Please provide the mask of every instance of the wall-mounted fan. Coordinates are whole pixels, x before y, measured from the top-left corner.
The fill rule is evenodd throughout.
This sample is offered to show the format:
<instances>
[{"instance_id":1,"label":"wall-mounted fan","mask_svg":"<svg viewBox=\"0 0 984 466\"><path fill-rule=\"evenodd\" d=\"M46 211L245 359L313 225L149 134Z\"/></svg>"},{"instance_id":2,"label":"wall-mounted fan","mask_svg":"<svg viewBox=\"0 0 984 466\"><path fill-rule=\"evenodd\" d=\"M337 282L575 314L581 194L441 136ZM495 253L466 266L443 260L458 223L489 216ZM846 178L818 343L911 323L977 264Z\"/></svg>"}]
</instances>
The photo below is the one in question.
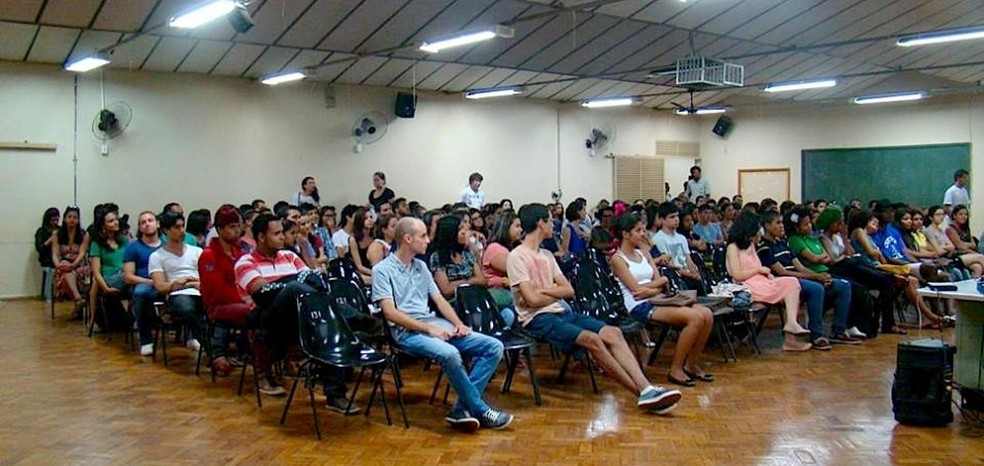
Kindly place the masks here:
<instances>
[{"instance_id":1,"label":"wall-mounted fan","mask_svg":"<svg viewBox=\"0 0 984 466\"><path fill-rule=\"evenodd\" d=\"M595 156L599 152L611 146L615 139L616 135L616 129L614 125L610 123L605 123L593 126L589 133L588 137L585 141L585 147L588 149L591 156Z\"/></svg>"},{"instance_id":2,"label":"wall-mounted fan","mask_svg":"<svg viewBox=\"0 0 984 466\"><path fill-rule=\"evenodd\" d=\"M356 142L355 149L356 152L362 152L364 144L371 144L376 142L382 138L386 133L388 124L384 115L378 112L369 112L357 118L354 123L351 133Z\"/></svg>"},{"instance_id":3,"label":"wall-mounted fan","mask_svg":"<svg viewBox=\"0 0 984 466\"><path fill-rule=\"evenodd\" d=\"M118 101L107 105L96 114L93 120L92 127L92 131L95 137L102 141L101 153L108 156L108 141L121 135L132 121L132 109L126 102Z\"/></svg>"}]
</instances>

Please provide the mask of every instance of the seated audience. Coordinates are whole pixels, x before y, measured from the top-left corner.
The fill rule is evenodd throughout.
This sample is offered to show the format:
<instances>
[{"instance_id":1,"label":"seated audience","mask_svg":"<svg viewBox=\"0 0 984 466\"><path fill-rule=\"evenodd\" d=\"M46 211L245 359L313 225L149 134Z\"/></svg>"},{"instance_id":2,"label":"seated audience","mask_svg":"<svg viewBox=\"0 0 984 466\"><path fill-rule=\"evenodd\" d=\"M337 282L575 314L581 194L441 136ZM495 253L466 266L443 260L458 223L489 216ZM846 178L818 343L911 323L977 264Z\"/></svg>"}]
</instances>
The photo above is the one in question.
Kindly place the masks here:
<instances>
[{"instance_id":1,"label":"seated audience","mask_svg":"<svg viewBox=\"0 0 984 466\"><path fill-rule=\"evenodd\" d=\"M570 307L564 300L573 297L574 291L552 255L538 246L553 233L546 207L541 204L523 205L519 212L521 227L525 235L524 240L508 255L507 264L509 282L513 289L518 319L530 335L542 338L563 349L570 350L575 346L585 349L606 374L639 398L636 406L660 414L665 414L674 408L682 395L679 391L666 389L652 384L647 380L619 328L580 314L573 313Z\"/></svg>"},{"instance_id":2,"label":"seated audience","mask_svg":"<svg viewBox=\"0 0 984 466\"><path fill-rule=\"evenodd\" d=\"M341 212L341 222L340 226L333 234L332 241L336 248L337 256L344 257L349 253L349 239L353 231L354 225L354 216L359 207L351 204L344 206Z\"/></svg>"},{"instance_id":3,"label":"seated audience","mask_svg":"<svg viewBox=\"0 0 984 466\"><path fill-rule=\"evenodd\" d=\"M334 206L323 206L320 211L319 225L316 230L316 233L321 239L326 257L329 261L338 257L339 255L332 236L335 230L336 211Z\"/></svg>"},{"instance_id":4,"label":"seated audience","mask_svg":"<svg viewBox=\"0 0 984 466\"><path fill-rule=\"evenodd\" d=\"M945 212L942 206L932 206L927 210L928 224L922 230L925 235L928 244L942 257L950 259L957 259L974 274L974 277L979 277L984 271L984 255L975 252L971 253L967 252L961 253L957 251L955 246L950 240L945 230L944 222L945 218Z\"/></svg>"},{"instance_id":5,"label":"seated audience","mask_svg":"<svg viewBox=\"0 0 984 466\"><path fill-rule=\"evenodd\" d=\"M381 214L375 223L373 229L373 241L370 245L367 251L367 258L370 268L384 259L391 253L396 223L398 219L392 214Z\"/></svg>"},{"instance_id":6,"label":"seated audience","mask_svg":"<svg viewBox=\"0 0 984 466\"><path fill-rule=\"evenodd\" d=\"M194 244L190 244L202 248L206 243L206 236L211 226L211 212L207 209L200 209L191 212L188 217L186 230L194 239Z\"/></svg>"},{"instance_id":7,"label":"seated audience","mask_svg":"<svg viewBox=\"0 0 984 466\"><path fill-rule=\"evenodd\" d=\"M584 257L587 252L587 241L590 234L590 230L586 231L580 227L587 214L585 206L577 201L568 204L565 214L566 223L564 224L561 235L560 248L561 253L565 254L569 253L577 257Z\"/></svg>"},{"instance_id":8,"label":"seated audience","mask_svg":"<svg viewBox=\"0 0 984 466\"><path fill-rule=\"evenodd\" d=\"M753 301L770 304L785 303L784 351L808 351L813 346L809 343L800 341L795 337L810 334L809 330L802 328L796 319L799 311L801 286L798 280L792 277L774 277L770 268L763 266L755 249L760 239L760 224L758 215L750 212L743 212L736 220L732 228L726 252L726 265L729 276L737 282L746 286L751 295Z\"/></svg>"},{"instance_id":9,"label":"seated audience","mask_svg":"<svg viewBox=\"0 0 984 466\"><path fill-rule=\"evenodd\" d=\"M44 213L40 227L35 231L34 239L35 249L38 255L38 262L41 267L50 269L55 267L52 251L56 238L54 236L58 229L59 221L61 217L59 210L53 207L49 207ZM47 295L48 291L46 289L43 294ZM50 299L54 299L53 295Z\"/></svg>"},{"instance_id":10,"label":"seated audience","mask_svg":"<svg viewBox=\"0 0 984 466\"><path fill-rule=\"evenodd\" d=\"M713 328L713 315L710 309L696 304L688 307L666 306L656 306L648 300L668 290L668 280L660 275L648 250L643 223L634 214L626 214L616 219L615 226L620 239L620 245L611 260L611 269L618 280L625 306L633 317L644 322L651 321L681 327L667 378L670 383L685 386L695 386L695 380L712 382L715 378L703 370L699 365L703 350Z\"/></svg>"},{"instance_id":11,"label":"seated audience","mask_svg":"<svg viewBox=\"0 0 984 466\"><path fill-rule=\"evenodd\" d=\"M698 223L694 224L691 231L708 246L716 246L724 244L724 234L720 225L716 222L712 222L714 214L714 208L706 204L701 206L697 209L698 215Z\"/></svg>"},{"instance_id":12,"label":"seated audience","mask_svg":"<svg viewBox=\"0 0 984 466\"><path fill-rule=\"evenodd\" d=\"M669 255L670 259L669 265L694 288L697 288L696 283L701 279L699 271L691 258L688 239L676 231L680 220L680 211L674 203L665 203L660 206L658 214L663 228L653 237L654 245L663 254Z\"/></svg>"},{"instance_id":13,"label":"seated audience","mask_svg":"<svg viewBox=\"0 0 984 466\"><path fill-rule=\"evenodd\" d=\"M113 204L98 205L95 211L95 219L93 226L92 240L89 251L89 257L94 282L90 292L90 303L96 303L99 295L121 297L125 295L127 291L126 284L123 277L123 254L128 244L128 240L121 230L118 215L118 208ZM89 326L95 317L96 312L89 312Z\"/></svg>"},{"instance_id":14,"label":"seated audience","mask_svg":"<svg viewBox=\"0 0 984 466\"><path fill-rule=\"evenodd\" d=\"M353 216L352 229L351 235L348 240L348 252L347 256L352 260L359 274L366 285L370 285L372 278L371 265L367 256L368 248L374 241L372 234L374 225L374 219L370 212L363 208L358 208Z\"/></svg>"},{"instance_id":15,"label":"seated audience","mask_svg":"<svg viewBox=\"0 0 984 466\"><path fill-rule=\"evenodd\" d=\"M951 220L949 225L946 230L946 235L955 248L956 252L962 254L978 252L978 241L971 235L969 223L969 211L966 205L959 204L953 207L950 216Z\"/></svg>"},{"instance_id":16,"label":"seated audience","mask_svg":"<svg viewBox=\"0 0 984 466\"><path fill-rule=\"evenodd\" d=\"M88 281L91 276L91 271L85 258L89 247L90 239L81 226L79 207L71 206L65 209L61 226L54 235L54 243L52 247L52 260L56 268L55 284L58 289L66 289L74 301L72 319L79 318L79 310L84 304L85 298L80 291L80 284Z\"/></svg>"},{"instance_id":17,"label":"seated audience","mask_svg":"<svg viewBox=\"0 0 984 466\"><path fill-rule=\"evenodd\" d=\"M396 226L395 237L398 245L397 251L373 267L373 279L372 300L381 308L386 319L393 324L393 338L405 350L413 354L438 361L449 382L459 396L457 401L445 418L453 428L474 432L481 427L499 429L507 427L513 420L512 415L489 406L483 399L483 394L503 355L503 344L494 338L474 332L461 322L438 288L425 263L414 258L426 253L429 240L424 222L408 217L400 220ZM436 315L428 306L428 298L432 299L438 309ZM471 359L471 370L467 370L462 361L463 356Z\"/></svg>"},{"instance_id":18,"label":"seated audience","mask_svg":"<svg viewBox=\"0 0 984 466\"><path fill-rule=\"evenodd\" d=\"M156 293L166 296L166 301L169 313L179 319L186 331L186 347L192 351L199 351L201 346L196 337L200 334L199 318L203 313L198 265L202 250L196 246L191 246L184 243L184 219L180 214L164 213L161 219L161 226L167 237L167 242L150 254L148 268Z\"/></svg>"},{"instance_id":19,"label":"seated audience","mask_svg":"<svg viewBox=\"0 0 984 466\"><path fill-rule=\"evenodd\" d=\"M152 212L146 211L140 214L138 218L139 237L127 245L123 257L123 265L124 281L131 289L134 317L136 321L140 342L142 356L150 356L153 352L153 334L152 330L158 318L154 314L153 304L158 298L159 294L149 273L149 263L151 254L164 245L164 241L161 240L158 219ZM184 241L184 231L182 227L181 236L181 241ZM167 213L171 215L179 214Z\"/></svg>"}]
</instances>

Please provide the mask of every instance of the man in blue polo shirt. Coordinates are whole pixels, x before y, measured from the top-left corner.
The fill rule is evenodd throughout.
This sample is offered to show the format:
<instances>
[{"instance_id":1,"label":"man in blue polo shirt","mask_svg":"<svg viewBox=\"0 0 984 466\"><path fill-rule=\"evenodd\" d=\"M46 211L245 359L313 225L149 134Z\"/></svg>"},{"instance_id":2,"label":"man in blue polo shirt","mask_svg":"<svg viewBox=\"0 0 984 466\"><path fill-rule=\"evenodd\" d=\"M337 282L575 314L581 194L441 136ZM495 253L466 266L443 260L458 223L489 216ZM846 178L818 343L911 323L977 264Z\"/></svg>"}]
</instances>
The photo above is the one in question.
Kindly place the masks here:
<instances>
[{"instance_id":1,"label":"man in blue polo shirt","mask_svg":"<svg viewBox=\"0 0 984 466\"><path fill-rule=\"evenodd\" d=\"M149 356L153 354L153 341L152 330L154 319L152 314L153 302L158 298L159 294L155 288L148 272L149 256L164 244L159 235L159 224L156 215L148 210L139 214L138 223L139 236L137 240L129 243L123 253L123 275L125 283L132 288L133 310L137 325L141 347L140 352L141 356ZM196 352L200 347L194 347Z\"/></svg>"},{"instance_id":2,"label":"man in blue polo shirt","mask_svg":"<svg viewBox=\"0 0 984 466\"><path fill-rule=\"evenodd\" d=\"M460 321L453 309L443 297L425 263L414 256L426 253L429 240L424 223L416 218L404 217L397 222L394 239L398 246L396 251L374 266L372 272L372 299L382 310L387 321L393 324L393 337L402 348L415 355L437 360L458 396L458 400L445 419L454 428L472 432L481 427L499 429L507 427L513 419L513 415L492 408L483 400L482 395L503 356L503 345L495 338L478 333L472 333L471 329ZM462 362L462 356L471 358L472 367L469 374ZM428 297L437 305L438 314L433 313L428 306Z\"/></svg>"},{"instance_id":3,"label":"man in blue polo shirt","mask_svg":"<svg viewBox=\"0 0 984 466\"><path fill-rule=\"evenodd\" d=\"M758 246L758 255L763 266L768 267L776 276L791 276L799 279L803 300L807 303L808 317L808 327L811 333L812 347L818 350L831 350L831 342L846 344L859 344L860 341L848 335L846 326L848 321L851 301L851 284L846 280L834 278L829 273L817 273L804 266L792 253L785 239L785 226L780 213L769 210L762 215L764 234L762 241ZM824 300L827 296L833 301L835 310L832 332L834 336L828 339L825 335L823 323ZM789 221L794 224L798 223L798 218L792 217Z\"/></svg>"}]
</instances>

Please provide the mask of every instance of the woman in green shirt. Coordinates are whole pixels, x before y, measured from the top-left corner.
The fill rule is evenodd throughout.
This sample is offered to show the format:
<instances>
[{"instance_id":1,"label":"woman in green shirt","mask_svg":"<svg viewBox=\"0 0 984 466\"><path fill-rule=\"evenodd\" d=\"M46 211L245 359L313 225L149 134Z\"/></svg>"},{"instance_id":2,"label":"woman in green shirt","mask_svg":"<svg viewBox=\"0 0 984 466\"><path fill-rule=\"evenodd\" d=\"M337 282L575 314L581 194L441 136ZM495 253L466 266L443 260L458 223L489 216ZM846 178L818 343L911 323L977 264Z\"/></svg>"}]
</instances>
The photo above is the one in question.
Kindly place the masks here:
<instances>
[{"instance_id":1,"label":"woman in green shirt","mask_svg":"<svg viewBox=\"0 0 984 466\"><path fill-rule=\"evenodd\" d=\"M94 283L90 293L90 302L94 303L100 294L109 295L119 295L125 293L126 288L122 273L123 263L123 253L128 243L127 239L120 229L118 211L106 208L97 210L95 222L96 232L89 250L90 262L93 275ZM94 317L96 313L90 312L90 322Z\"/></svg>"}]
</instances>

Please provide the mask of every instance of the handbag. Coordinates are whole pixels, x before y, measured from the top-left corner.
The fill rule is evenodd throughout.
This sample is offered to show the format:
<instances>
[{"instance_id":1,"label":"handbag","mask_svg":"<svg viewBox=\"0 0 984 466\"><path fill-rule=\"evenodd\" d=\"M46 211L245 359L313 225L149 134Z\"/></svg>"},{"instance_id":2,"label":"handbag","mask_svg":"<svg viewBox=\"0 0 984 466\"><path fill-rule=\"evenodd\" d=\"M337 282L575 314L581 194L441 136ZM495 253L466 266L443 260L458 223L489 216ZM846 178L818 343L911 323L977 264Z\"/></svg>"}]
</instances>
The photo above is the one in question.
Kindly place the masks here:
<instances>
[{"instance_id":1,"label":"handbag","mask_svg":"<svg viewBox=\"0 0 984 466\"><path fill-rule=\"evenodd\" d=\"M679 292L670 294L661 293L648 299L648 302L656 306L679 307L687 307L697 303L697 292L694 290L684 290Z\"/></svg>"},{"instance_id":2,"label":"handbag","mask_svg":"<svg viewBox=\"0 0 984 466\"><path fill-rule=\"evenodd\" d=\"M752 296L750 292L743 290L734 293L732 298L731 305L732 309L739 311L746 311L750 310L752 303Z\"/></svg>"}]
</instances>

